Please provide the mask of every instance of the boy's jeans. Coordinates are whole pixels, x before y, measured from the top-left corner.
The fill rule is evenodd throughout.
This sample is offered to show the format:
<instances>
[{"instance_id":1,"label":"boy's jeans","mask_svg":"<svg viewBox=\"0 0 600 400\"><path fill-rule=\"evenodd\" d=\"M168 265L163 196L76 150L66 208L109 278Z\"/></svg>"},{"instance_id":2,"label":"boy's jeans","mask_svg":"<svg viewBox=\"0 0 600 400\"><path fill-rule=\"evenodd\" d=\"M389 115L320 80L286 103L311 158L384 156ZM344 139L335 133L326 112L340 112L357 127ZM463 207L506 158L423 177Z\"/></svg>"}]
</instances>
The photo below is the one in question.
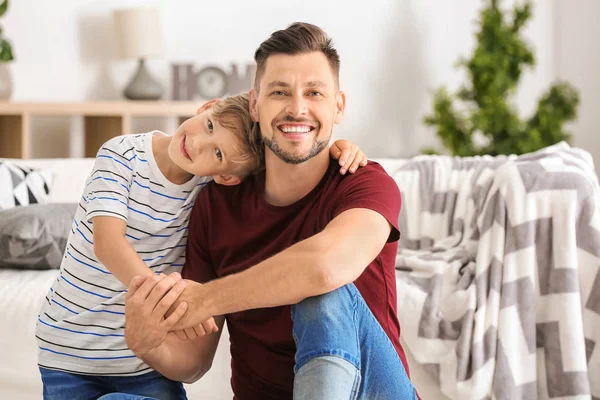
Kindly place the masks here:
<instances>
[{"instance_id":1,"label":"boy's jeans","mask_svg":"<svg viewBox=\"0 0 600 400\"><path fill-rule=\"evenodd\" d=\"M392 400L416 399L415 390L393 345L371 312L354 284L350 284L326 294L306 299L292 307L293 333L297 348L294 387L294 400L326 400L365 399ZM140 399L138 397L116 393L101 397L104 400Z\"/></svg>"},{"instance_id":2,"label":"boy's jeans","mask_svg":"<svg viewBox=\"0 0 600 400\"><path fill-rule=\"evenodd\" d=\"M417 399L416 394L402 363L392 343L368 307L354 284L349 284L326 294L306 299L292 307L293 332L297 347L294 386L294 400L333 399L377 399L384 400Z\"/></svg>"},{"instance_id":3,"label":"boy's jeans","mask_svg":"<svg viewBox=\"0 0 600 400\"><path fill-rule=\"evenodd\" d=\"M55 370L40 368L42 380L44 384L43 395L44 400L95 400L108 393L120 392L125 393L137 393L137 395L129 394L110 395L124 397L111 397L117 399L137 399L183 400L187 397L182 383L170 380L154 371L142 375L121 377L122 376L94 376L73 374Z\"/></svg>"}]
</instances>

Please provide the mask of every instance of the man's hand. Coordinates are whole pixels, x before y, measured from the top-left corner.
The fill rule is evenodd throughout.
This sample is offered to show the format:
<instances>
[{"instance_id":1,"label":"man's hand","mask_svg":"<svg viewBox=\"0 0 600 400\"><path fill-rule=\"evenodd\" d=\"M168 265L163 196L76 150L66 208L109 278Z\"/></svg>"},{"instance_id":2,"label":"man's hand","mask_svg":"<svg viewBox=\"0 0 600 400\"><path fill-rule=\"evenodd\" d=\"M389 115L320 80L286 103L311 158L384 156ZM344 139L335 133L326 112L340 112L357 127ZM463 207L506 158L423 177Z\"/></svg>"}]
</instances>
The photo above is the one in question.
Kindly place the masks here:
<instances>
[{"instance_id":1,"label":"man's hand","mask_svg":"<svg viewBox=\"0 0 600 400\"><path fill-rule=\"evenodd\" d=\"M363 167L367 165L367 158L357 145L347 140L337 140L332 145L330 149L330 156L335 159L338 159L341 167L340 174L344 175L348 171L353 174L359 167Z\"/></svg>"},{"instance_id":2,"label":"man's hand","mask_svg":"<svg viewBox=\"0 0 600 400\"><path fill-rule=\"evenodd\" d=\"M159 276L145 277L136 276L132 280L126 296L125 311L126 318L125 337L128 346L139 358L143 358L147 353L161 344L169 332L185 313L188 307L187 302L179 303L170 315L165 318L167 312L185 289L187 282L181 279L181 275L176 272L167 276L163 274Z\"/></svg>"},{"instance_id":3,"label":"man's hand","mask_svg":"<svg viewBox=\"0 0 600 400\"><path fill-rule=\"evenodd\" d=\"M190 329L194 328L197 329L201 326L206 334L219 331L211 314L204 304L205 296L205 290L202 284L189 280L184 280L187 285L183 292L172 306L168 314L170 319L170 313L175 313L178 307L184 303L188 303L188 310L182 318L175 324L174 331L180 339L186 339L191 334ZM186 338L182 333L177 331L185 330Z\"/></svg>"},{"instance_id":4,"label":"man's hand","mask_svg":"<svg viewBox=\"0 0 600 400\"><path fill-rule=\"evenodd\" d=\"M202 337L209 334L214 332L218 332L218 327L213 317L211 317L206 321L198 325L192 327L192 328L180 329L173 331L180 340L191 340L197 337Z\"/></svg>"}]
</instances>

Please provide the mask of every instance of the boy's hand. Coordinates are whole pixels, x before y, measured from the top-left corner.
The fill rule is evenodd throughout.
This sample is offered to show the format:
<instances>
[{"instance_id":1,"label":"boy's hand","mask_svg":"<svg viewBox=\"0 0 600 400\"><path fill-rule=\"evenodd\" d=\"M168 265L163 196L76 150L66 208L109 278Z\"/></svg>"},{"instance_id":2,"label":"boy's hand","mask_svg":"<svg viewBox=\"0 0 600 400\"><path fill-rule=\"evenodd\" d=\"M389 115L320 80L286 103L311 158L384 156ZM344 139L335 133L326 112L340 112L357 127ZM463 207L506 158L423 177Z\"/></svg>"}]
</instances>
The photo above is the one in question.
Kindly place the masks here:
<instances>
[{"instance_id":1,"label":"boy's hand","mask_svg":"<svg viewBox=\"0 0 600 400\"><path fill-rule=\"evenodd\" d=\"M189 328L178 330L173 331L180 340L189 340L204 336L218 331L218 328L212 316L211 318L199 325Z\"/></svg>"},{"instance_id":2,"label":"boy's hand","mask_svg":"<svg viewBox=\"0 0 600 400\"><path fill-rule=\"evenodd\" d=\"M363 167L367 165L367 158L357 145L347 140L336 140L330 148L330 154L332 158L339 159L339 164L341 167L340 174L344 175L348 171L353 174L359 167Z\"/></svg>"}]
</instances>

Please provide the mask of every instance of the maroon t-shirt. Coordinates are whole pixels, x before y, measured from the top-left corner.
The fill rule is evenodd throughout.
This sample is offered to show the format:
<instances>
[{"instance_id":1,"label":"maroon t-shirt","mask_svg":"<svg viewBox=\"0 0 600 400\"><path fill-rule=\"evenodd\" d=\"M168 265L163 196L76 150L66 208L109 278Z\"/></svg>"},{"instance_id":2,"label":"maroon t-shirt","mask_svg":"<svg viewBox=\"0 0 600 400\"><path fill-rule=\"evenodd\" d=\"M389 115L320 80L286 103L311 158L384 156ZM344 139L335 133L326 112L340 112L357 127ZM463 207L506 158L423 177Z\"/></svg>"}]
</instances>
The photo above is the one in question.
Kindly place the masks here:
<instances>
[{"instance_id":1,"label":"maroon t-shirt","mask_svg":"<svg viewBox=\"0 0 600 400\"><path fill-rule=\"evenodd\" d=\"M183 277L201 282L205 282L247 269L301 241L322 231L337 216L347 209L362 208L374 210L386 218L393 228L387 243L381 252L355 282L367 304L393 343L407 371L408 365L399 340L400 331L396 308L395 258L399 236L398 222L401 200L398 186L379 164L372 162L350 175L340 176L338 162L332 161L320 183L306 196L292 205L279 207L268 204L264 199L265 173L246 179L241 185L225 186L212 183L199 193L190 219L186 258ZM245 400L292 399L295 346L292 335L292 324L290 306L282 306L237 312L226 316L230 338L232 361L232 388L236 399Z\"/></svg>"}]
</instances>

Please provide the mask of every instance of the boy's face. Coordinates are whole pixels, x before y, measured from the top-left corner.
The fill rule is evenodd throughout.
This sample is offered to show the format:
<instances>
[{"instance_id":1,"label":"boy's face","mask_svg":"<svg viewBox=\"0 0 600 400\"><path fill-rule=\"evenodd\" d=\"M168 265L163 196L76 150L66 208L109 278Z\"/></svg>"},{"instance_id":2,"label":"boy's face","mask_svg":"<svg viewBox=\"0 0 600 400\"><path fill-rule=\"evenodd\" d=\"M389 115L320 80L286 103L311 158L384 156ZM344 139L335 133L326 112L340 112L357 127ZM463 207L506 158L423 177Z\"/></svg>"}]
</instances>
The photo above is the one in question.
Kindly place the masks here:
<instances>
[{"instance_id":1,"label":"boy's face","mask_svg":"<svg viewBox=\"0 0 600 400\"><path fill-rule=\"evenodd\" d=\"M297 164L308 160L320 153L327 147L334 125L342 121L345 105L345 94L337 89L336 80L326 56L320 52L313 52L305 54L291 55L279 54L271 56L267 59L264 72L260 80L259 91L251 90L250 109L254 120L259 122L264 142L271 151L284 162L291 164Z\"/></svg>"},{"instance_id":2,"label":"boy's face","mask_svg":"<svg viewBox=\"0 0 600 400\"><path fill-rule=\"evenodd\" d=\"M173 162L186 171L197 176L225 176L239 166L233 161L241 155L234 134L219 124L212 116L212 102L205 104L199 111L198 115L187 120L178 127L169 146L168 153Z\"/></svg>"}]
</instances>

